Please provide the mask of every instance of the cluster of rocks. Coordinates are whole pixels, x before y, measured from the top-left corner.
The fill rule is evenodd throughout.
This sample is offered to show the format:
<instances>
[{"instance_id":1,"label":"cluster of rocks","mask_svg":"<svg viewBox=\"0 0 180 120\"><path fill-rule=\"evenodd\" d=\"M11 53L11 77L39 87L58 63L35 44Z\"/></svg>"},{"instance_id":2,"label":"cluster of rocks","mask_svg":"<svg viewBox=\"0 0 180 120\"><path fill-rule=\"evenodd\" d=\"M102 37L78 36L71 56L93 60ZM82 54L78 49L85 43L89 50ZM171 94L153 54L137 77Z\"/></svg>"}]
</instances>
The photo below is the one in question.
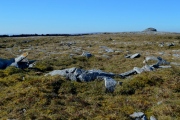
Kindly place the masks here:
<instances>
[{"instance_id":1,"label":"cluster of rocks","mask_svg":"<svg viewBox=\"0 0 180 120\"><path fill-rule=\"evenodd\" d=\"M62 42L61 41L60 46L68 46L69 47L77 43L75 42Z\"/></svg>"},{"instance_id":2,"label":"cluster of rocks","mask_svg":"<svg viewBox=\"0 0 180 120\"><path fill-rule=\"evenodd\" d=\"M160 57L149 56L144 58L146 59L142 62L145 64L142 68L135 67L131 70L124 73L121 73L120 76L124 78L126 78L128 76L135 74L139 74L145 71L152 71L158 68L170 68L171 66L170 67L170 62L168 62ZM148 61L151 61L149 60L156 61L156 63L151 65L148 65ZM160 66L162 65L167 65L165 66Z\"/></svg>"},{"instance_id":3,"label":"cluster of rocks","mask_svg":"<svg viewBox=\"0 0 180 120\"><path fill-rule=\"evenodd\" d=\"M106 91L111 92L113 92L115 88L115 86L119 83L114 80L114 76L118 76L122 78L125 78L131 75L135 74L139 74L145 71L152 71L158 68L168 68L172 66L160 66L163 65L170 65L170 62L168 62L160 57L146 57L144 61L143 62L145 65L141 68L135 67L131 70L124 73L118 74L104 72L100 70L85 70L78 68L72 68L60 70L55 70L46 74L45 76L50 75L52 76L57 75L63 76L70 80L80 82L88 82L93 81L97 79L99 79L104 80L106 89ZM148 65L147 63L149 60L153 60L157 62L156 63L152 65Z\"/></svg>"},{"instance_id":4,"label":"cluster of rocks","mask_svg":"<svg viewBox=\"0 0 180 120\"><path fill-rule=\"evenodd\" d=\"M96 79L100 79L104 80L106 89L106 92L113 92L115 87L117 83L114 79L111 79L116 75L112 73L107 73L100 70L85 70L77 68L68 68L70 69L59 70L55 70L51 72L50 72L44 76L51 75L51 76L58 75L63 76L70 80L80 82L87 82L94 81Z\"/></svg>"},{"instance_id":5,"label":"cluster of rocks","mask_svg":"<svg viewBox=\"0 0 180 120\"><path fill-rule=\"evenodd\" d=\"M161 47L167 46L168 47L175 46L175 43L166 43L166 45L163 41L161 44L160 42L158 46Z\"/></svg>"}]
</instances>

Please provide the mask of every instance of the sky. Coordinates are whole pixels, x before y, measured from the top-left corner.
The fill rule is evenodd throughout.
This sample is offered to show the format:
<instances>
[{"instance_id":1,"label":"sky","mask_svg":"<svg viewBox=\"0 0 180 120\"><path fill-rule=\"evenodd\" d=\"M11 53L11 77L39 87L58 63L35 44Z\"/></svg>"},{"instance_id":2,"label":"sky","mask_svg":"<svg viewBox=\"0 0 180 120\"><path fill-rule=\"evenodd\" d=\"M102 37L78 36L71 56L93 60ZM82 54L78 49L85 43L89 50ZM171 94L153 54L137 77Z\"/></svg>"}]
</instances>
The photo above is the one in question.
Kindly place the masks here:
<instances>
[{"instance_id":1,"label":"sky","mask_svg":"<svg viewBox=\"0 0 180 120\"><path fill-rule=\"evenodd\" d=\"M0 0L0 34L43 34L80 33L103 32L122 32L141 31L149 27L155 28L159 31L170 32L180 32L180 0Z\"/></svg>"}]
</instances>

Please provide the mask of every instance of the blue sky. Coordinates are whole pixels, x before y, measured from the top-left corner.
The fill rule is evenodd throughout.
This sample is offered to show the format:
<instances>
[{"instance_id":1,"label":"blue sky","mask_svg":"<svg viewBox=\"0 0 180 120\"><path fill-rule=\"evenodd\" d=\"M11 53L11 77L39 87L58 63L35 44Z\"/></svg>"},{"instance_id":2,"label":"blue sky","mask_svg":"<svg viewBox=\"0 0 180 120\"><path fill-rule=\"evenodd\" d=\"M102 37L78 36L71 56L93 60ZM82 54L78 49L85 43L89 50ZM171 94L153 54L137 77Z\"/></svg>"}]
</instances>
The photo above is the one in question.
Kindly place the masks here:
<instances>
[{"instance_id":1,"label":"blue sky","mask_svg":"<svg viewBox=\"0 0 180 120\"><path fill-rule=\"evenodd\" d=\"M137 31L141 31L149 27L153 27L160 31L176 32L180 32L180 0L0 0L0 34L31 34L38 33L36 34L59 33L76 33L99 32L114 32Z\"/></svg>"}]
</instances>

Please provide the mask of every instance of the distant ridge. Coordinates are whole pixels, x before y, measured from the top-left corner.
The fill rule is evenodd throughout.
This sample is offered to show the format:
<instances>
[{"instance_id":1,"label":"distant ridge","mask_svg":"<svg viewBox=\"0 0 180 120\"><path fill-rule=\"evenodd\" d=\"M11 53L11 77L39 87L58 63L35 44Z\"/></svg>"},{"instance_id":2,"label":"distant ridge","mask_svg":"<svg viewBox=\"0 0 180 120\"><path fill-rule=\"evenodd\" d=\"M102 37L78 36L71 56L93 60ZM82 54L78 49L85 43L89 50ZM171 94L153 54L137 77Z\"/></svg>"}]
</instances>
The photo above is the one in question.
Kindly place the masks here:
<instances>
[{"instance_id":1,"label":"distant ridge","mask_svg":"<svg viewBox=\"0 0 180 120\"><path fill-rule=\"evenodd\" d=\"M99 32L87 33L83 33L67 34L16 34L10 35L6 34L0 35L0 37L28 37L43 36L79 36L88 35L103 34L180 34L180 33L174 32L161 32L156 30L155 28L155 31L153 27L153 29L149 28L146 29L142 31L138 31L124 32Z\"/></svg>"}]
</instances>

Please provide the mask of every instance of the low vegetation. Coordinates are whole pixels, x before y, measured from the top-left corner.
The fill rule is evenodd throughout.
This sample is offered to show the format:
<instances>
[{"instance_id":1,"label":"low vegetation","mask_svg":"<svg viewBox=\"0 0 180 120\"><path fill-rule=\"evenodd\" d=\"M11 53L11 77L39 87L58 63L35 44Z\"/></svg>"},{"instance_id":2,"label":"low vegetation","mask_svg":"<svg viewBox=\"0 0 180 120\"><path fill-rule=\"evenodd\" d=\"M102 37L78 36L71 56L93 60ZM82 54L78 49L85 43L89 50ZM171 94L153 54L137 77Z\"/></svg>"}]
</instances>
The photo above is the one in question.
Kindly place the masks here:
<instances>
[{"instance_id":1,"label":"low vegetation","mask_svg":"<svg viewBox=\"0 0 180 120\"><path fill-rule=\"evenodd\" d=\"M29 54L28 59L37 60L37 62L34 69L26 69L22 70L14 67L9 67L4 70L0 70L0 119L26 119L49 120L70 119L74 120L85 119L112 119L127 120L131 118L128 116L134 112L144 112L148 118L153 115L159 120L176 120L180 119L180 67L173 64L171 68L161 69L157 69L156 71L146 72L123 79L117 76L113 79L124 83L121 85L117 85L115 89L114 93L105 93L104 81L98 80L86 83L70 81L61 76L43 76L47 73L53 70L75 67L81 68L86 70L95 69L99 69L106 72L110 72L118 74L131 70L134 67L143 67L143 60L145 56L160 56L167 61L172 62L180 63L180 57L172 55L175 54L180 54L180 43L179 34L129 34L117 33L115 34L101 34L77 36L58 36L15 37L6 37L0 38L0 57L6 59L12 58L24 52L28 52ZM125 54L133 54L136 53L140 53L142 57L133 59L125 58ZM100 46L107 46L115 51L107 54ZM89 58L81 56L83 51L89 51L93 56ZM166 46L166 43L173 43L176 45L170 47ZM157 46L161 43L165 43L163 47Z\"/></svg>"}]
</instances>

